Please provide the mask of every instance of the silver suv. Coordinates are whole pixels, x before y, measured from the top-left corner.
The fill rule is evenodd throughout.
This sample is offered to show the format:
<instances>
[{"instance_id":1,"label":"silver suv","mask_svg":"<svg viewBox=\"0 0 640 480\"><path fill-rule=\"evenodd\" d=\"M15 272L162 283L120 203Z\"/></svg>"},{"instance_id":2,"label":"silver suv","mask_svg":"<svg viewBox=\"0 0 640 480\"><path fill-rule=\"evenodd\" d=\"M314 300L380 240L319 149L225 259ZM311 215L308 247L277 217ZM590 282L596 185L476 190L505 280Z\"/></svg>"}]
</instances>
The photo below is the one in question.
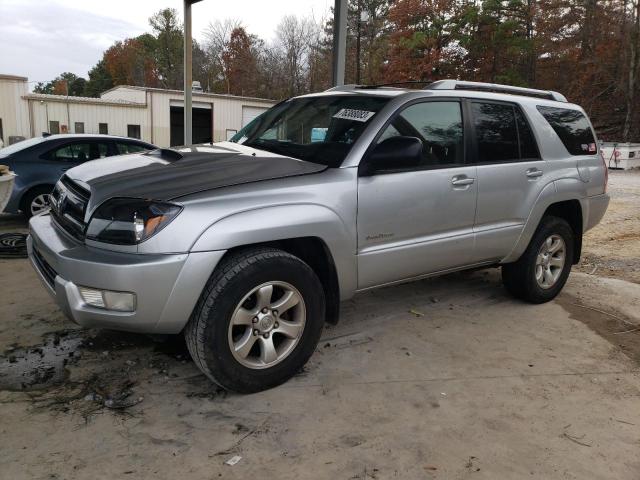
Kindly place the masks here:
<instances>
[{"instance_id":1,"label":"silver suv","mask_svg":"<svg viewBox=\"0 0 640 480\"><path fill-rule=\"evenodd\" d=\"M368 289L463 269L500 265L506 289L516 297L535 304L552 300L564 286L572 266L579 261L583 233L599 222L608 206L607 175L591 124L583 110L555 92L446 80L418 90L381 87L347 86L283 101L253 121L228 142L103 159L70 169L54 188L50 213L33 217L28 245L31 261L61 309L79 325L160 334L183 333L196 364L214 383L238 392L252 392L279 385L297 372L313 353L325 322L337 322L340 302Z\"/></svg>"}]
</instances>

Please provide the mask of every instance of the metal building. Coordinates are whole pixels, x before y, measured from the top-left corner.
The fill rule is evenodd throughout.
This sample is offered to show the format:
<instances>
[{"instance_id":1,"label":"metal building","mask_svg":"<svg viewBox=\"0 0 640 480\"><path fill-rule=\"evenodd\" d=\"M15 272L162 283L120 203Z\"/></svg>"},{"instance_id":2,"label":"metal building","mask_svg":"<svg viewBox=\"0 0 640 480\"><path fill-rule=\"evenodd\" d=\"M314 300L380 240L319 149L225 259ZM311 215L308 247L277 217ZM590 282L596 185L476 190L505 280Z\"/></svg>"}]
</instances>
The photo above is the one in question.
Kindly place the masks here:
<instances>
[{"instance_id":1,"label":"metal building","mask_svg":"<svg viewBox=\"0 0 640 480\"><path fill-rule=\"evenodd\" d=\"M28 78L0 74L0 136L6 145L16 140L40 135L44 133L101 133L139 138L162 147L181 145L184 137L183 124L183 105L184 95L182 91L130 86L118 86L102 93L100 98L92 98L28 93ZM193 143L227 140L251 120L274 104L274 100L199 92L193 91Z\"/></svg>"}]
</instances>

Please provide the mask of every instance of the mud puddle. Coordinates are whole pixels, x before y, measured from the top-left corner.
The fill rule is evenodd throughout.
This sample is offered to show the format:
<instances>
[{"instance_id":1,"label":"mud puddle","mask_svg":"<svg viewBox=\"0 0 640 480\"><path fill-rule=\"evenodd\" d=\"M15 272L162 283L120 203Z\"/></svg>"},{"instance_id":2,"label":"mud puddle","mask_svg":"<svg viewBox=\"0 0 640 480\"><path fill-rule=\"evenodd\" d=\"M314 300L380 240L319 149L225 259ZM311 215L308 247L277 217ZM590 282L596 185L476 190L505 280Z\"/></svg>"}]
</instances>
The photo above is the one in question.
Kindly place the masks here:
<instances>
[{"instance_id":1,"label":"mud puddle","mask_svg":"<svg viewBox=\"0 0 640 480\"><path fill-rule=\"evenodd\" d=\"M81 355L78 349L85 339L77 332L63 332L47 335L42 345L25 348L11 348L0 357L0 390L21 391L29 391L43 389L62 383L68 377L67 365L76 362Z\"/></svg>"},{"instance_id":2,"label":"mud puddle","mask_svg":"<svg viewBox=\"0 0 640 480\"><path fill-rule=\"evenodd\" d=\"M69 373L67 367L76 363L84 355L94 359L99 358L102 365L113 362L127 366L143 363L163 370L173 363L189 363L191 359L182 336L152 337L144 335L104 330L76 330L67 332L58 332L46 335L42 344L28 347L15 346L0 354L0 390L17 391L28 391L45 390L63 383L68 379Z\"/></svg>"}]
</instances>

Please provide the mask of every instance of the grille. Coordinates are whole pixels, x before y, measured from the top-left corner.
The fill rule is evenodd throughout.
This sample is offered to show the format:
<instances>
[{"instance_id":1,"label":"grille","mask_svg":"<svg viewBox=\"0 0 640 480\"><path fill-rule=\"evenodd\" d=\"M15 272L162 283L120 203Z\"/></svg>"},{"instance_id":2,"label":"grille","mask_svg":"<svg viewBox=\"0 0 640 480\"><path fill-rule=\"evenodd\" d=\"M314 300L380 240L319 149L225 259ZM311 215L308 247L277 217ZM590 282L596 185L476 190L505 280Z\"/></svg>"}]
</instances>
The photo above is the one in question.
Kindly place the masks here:
<instances>
[{"instance_id":1,"label":"grille","mask_svg":"<svg viewBox=\"0 0 640 480\"><path fill-rule=\"evenodd\" d=\"M49 285L54 289L55 279L57 275L56 271L47 263L38 251L34 247L33 252L33 257L36 264L38 268Z\"/></svg>"},{"instance_id":2,"label":"grille","mask_svg":"<svg viewBox=\"0 0 640 480\"><path fill-rule=\"evenodd\" d=\"M90 196L89 192L65 176L56 184L51 196L51 213L53 218L60 227L77 239L83 240L86 226L84 220L86 209Z\"/></svg>"}]
</instances>

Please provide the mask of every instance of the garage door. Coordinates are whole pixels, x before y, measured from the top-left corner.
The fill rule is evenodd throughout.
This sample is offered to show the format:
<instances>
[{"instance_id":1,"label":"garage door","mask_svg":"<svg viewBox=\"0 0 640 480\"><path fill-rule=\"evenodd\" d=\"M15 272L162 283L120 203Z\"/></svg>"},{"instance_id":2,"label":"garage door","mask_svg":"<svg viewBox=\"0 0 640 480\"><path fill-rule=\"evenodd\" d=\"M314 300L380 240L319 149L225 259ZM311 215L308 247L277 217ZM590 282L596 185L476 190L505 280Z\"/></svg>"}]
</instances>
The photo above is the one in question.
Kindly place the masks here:
<instances>
[{"instance_id":1,"label":"garage door","mask_svg":"<svg viewBox=\"0 0 640 480\"><path fill-rule=\"evenodd\" d=\"M242 106L242 127L246 126L249 123L258 116L267 110L267 108L261 107L256 107Z\"/></svg>"}]
</instances>

